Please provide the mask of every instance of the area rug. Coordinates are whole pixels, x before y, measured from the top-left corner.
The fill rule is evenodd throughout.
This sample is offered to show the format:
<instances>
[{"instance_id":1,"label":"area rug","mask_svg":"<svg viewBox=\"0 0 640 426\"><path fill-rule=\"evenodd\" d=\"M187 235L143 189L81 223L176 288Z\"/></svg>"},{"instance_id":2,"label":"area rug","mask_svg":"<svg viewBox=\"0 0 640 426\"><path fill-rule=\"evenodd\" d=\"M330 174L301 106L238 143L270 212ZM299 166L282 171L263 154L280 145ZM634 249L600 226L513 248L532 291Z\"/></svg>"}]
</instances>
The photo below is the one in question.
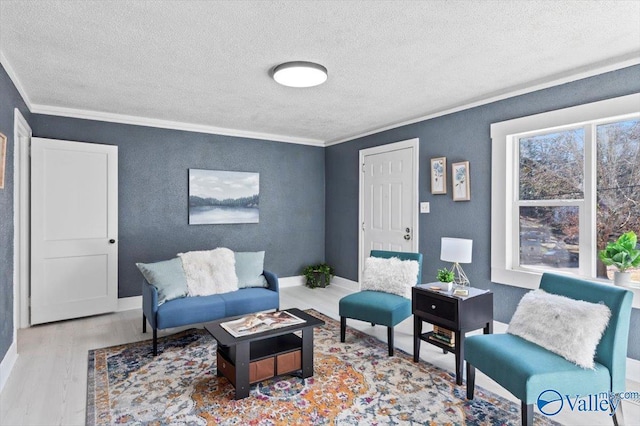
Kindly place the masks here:
<instances>
[{"instance_id":1,"label":"area rug","mask_svg":"<svg viewBox=\"0 0 640 426\"><path fill-rule=\"evenodd\" d=\"M347 343L339 343L339 322L312 310L306 311L324 320L327 324L314 330L314 376L307 379L284 375L252 386L249 398L234 400L234 389L227 379L216 375L216 341L203 329L192 329L159 339L157 357L151 355L151 340L89 351L87 406L87 425L135 424L140 425L367 425L520 425L520 406L477 386L474 401L467 401L465 386L456 386L454 374L424 362L414 363L410 355L396 348L395 357L388 357L386 343L348 327ZM536 414L535 425L556 424L547 418Z\"/></svg>"}]
</instances>

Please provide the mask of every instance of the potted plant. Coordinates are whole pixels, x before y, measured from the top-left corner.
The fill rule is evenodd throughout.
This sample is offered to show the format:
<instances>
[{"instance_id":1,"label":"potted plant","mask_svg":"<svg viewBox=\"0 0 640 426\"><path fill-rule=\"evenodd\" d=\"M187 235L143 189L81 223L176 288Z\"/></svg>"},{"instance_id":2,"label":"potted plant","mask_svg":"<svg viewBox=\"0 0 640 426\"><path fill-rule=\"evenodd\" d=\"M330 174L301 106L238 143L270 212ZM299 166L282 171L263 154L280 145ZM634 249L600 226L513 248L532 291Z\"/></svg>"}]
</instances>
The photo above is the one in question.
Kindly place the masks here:
<instances>
[{"instance_id":1,"label":"potted plant","mask_svg":"<svg viewBox=\"0 0 640 426\"><path fill-rule=\"evenodd\" d=\"M636 249L637 243L637 237L634 231L630 231L623 234L614 242L609 242L604 250L600 250L598 254L601 261L607 266L613 265L619 270L614 272L614 283L621 286L629 284L631 280L630 273L627 269L640 266L640 250Z\"/></svg>"},{"instance_id":2,"label":"potted plant","mask_svg":"<svg viewBox=\"0 0 640 426\"><path fill-rule=\"evenodd\" d=\"M332 277L335 275L333 267L332 267L325 263L321 263L314 265L309 265L303 269L303 274L306 279L306 285L311 288L319 287L323 288L329 285Z\"/></svg>"},{"instance_id":3,"label":"potted plant","mask_svg":"<svg viewBox=\"0 0 640 426\"><path fill-rule=\"evenodd\" d=\"M451 291L451 290L453 286L453 282L455 277L454 272L445 268L441 268L443 269L438 269L436 277L438 281L443 283L447 285L446 286L447 291Z\"/></svg>"}]
</instances>

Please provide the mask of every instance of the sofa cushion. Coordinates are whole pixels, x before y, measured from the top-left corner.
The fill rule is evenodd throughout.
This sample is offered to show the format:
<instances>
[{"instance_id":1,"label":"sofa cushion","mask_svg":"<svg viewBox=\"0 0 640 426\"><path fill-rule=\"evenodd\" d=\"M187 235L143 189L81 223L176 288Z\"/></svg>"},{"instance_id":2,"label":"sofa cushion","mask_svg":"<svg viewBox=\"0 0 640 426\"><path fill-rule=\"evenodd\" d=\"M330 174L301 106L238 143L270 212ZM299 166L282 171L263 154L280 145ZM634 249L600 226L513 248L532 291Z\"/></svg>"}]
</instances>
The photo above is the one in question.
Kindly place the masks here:
<instances>
[{"instance_id":1,"label":"sofa cushion","mask_svg":"<svg viewBox=\"0 0 640 426\"><path fill-rule=\"evenodd\" d=\"M365 264L361 286L361 290L368 290L385 292L394 294L405 297L410 297L410 288L416 284L416 279L419 268L418 262L414 260L401 260L395 257L389 258L370 257L365 260Z\"/></svg>"},{"instance_id":2,"label":"sofa cushion","mask_svg":"<svg viewBox=\"0 0 640 426\"><path fill-rule=\"evenodd\" d=\"M158 306L166 302L166 301L187 296L188 291L186 278L182 266L182 262L178 257L170 260L153 263L135 263L147 281L157 289L158 297Z\"/></svg>"},{"instance_id":3,"label":"sofa cushion","mask_svg":"<svg viewBox=\"0 0 640 426\"><path fill-rule=\"evenodd\" d=\"M263 268L265 251L260 251L258 252L235 252L235 269L238 280L238 288L257 287L267 288L268 284L263 274Z\"/></svg>"},{"instance_id":4,"label":"sofa cushion","mask_svg":"<svg viewBox=\"0 0 640 426\"><path fill-rule=\"evenodd\" d=\"M220 295L212 295L208 296L188 297L176 299L159 307L157 313L157 328L162 329L179 326L206 322L225 317L225 303Z\"/></svg>"},{"instance_id":5,"label":"sofa cushion","mask_svg":"<svg viewBox=\"0 0 640 426\"><path fill-rule=\"evenodd\" d=\"M218 295L224 302L226 307L225 316L232 316L239 315L273 309L279 307L279 293L263 288L244 288L236 291Z\"/></svg>"},{"instance_id":6,"label":"sofa cushion","mask_svg":"<svg viewBox=\"0 0 640 426\"><path fill-rule=\"evenodd\" d=\"M539 345L558 354L584 368L593 368L596 348L608 324L611 313L606 305L582 301L546 292L539 289L528 293L521 299L506 332L516 335Z\"/></svg>"}]
</instances>

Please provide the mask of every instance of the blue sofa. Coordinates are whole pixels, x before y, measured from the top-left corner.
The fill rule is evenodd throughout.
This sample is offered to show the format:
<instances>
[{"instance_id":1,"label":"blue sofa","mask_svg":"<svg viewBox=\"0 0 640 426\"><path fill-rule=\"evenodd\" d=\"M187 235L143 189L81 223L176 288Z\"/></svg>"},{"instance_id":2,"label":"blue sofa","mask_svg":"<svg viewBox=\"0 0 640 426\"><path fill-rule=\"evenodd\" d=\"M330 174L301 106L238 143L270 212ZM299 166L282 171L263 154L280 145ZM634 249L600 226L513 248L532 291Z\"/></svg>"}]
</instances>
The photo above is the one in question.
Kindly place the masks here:
<instances>
[{"instance_id":1,"label":"blue sofa","mask_svg":"<svg viewBox=\"0 0 640 426\"><path fill-rule=\"evenodd\" d=\"M231 292L206 296L185 297L169 300L158 306L158 290L144 278L142 287L143 331L146 333L147 320L153 329L153 356L157 355L157 330L207 322L228 317L275 309L279 310L279 285L277 276L270 271L262 271L268 284L267 288L242 288Z\"/></svg>"}]
</instances>

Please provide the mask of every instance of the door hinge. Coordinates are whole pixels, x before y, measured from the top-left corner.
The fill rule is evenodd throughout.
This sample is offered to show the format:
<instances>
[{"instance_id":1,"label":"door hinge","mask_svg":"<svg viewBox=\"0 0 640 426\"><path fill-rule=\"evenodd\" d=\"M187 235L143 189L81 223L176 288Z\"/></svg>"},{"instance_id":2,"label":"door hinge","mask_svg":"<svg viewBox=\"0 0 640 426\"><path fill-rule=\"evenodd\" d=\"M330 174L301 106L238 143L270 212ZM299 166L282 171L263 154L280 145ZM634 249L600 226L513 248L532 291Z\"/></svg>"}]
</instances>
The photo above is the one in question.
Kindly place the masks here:
<instances>
[{"instance_id":1,"label":"door hinge","mask_svg":"<svg viewBox=\"0 0 640 426\"><path fill-rule=\"evenodd\" d=\"M365 223L363 220L362 225L362 229L364 232L365 228Z\"/></svg>"},{"instance_id":2,"label":"door hinge","mask_svg":"<svg viewBox=\"0 0 640 426\"><path fill-rule=\"evenodd\" d=\"M362 173L365 173L366 166L365 163L362 163Z\"/></svg>"}]
</instances>

